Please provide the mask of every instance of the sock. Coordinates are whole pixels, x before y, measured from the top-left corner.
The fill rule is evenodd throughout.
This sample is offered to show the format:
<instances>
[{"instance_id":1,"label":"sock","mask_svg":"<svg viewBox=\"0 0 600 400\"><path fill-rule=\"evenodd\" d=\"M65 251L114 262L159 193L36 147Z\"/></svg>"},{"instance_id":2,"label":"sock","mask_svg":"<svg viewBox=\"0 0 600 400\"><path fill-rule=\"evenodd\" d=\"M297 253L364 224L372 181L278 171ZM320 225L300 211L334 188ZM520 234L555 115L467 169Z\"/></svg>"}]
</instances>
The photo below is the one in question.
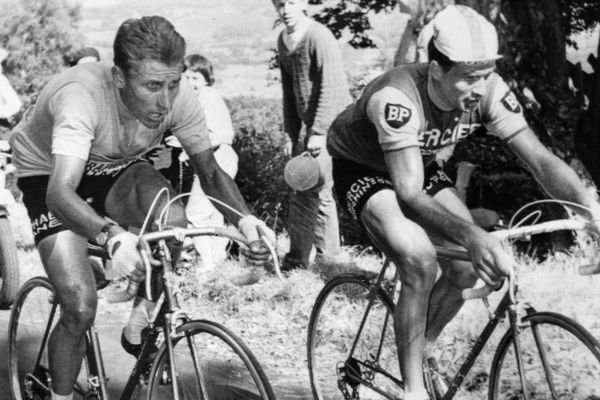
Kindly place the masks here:
<instances>
[{"instance_id":1,"label":"sock","mask_svg":"<svg viewBox=\"0 0 600 400\"><path fill-rule=\"evenodd\" d=\"M149 324L150 315L154 307L154 303L142 298L136 298L129 320L124 330L124 334L127 340L132 344L141 344L141 332Z\"/></svg>"},{"instance_id":2,"label":"sock","mask_svg":"<svg viewBox=\"0 0 600 400\"><path fill-rule=\"evenodd\" d=\"M52 390L51 393L51 400L73 400L73 392L67 395L63 395L57 394Z\"/></svg>"}]
</instances>

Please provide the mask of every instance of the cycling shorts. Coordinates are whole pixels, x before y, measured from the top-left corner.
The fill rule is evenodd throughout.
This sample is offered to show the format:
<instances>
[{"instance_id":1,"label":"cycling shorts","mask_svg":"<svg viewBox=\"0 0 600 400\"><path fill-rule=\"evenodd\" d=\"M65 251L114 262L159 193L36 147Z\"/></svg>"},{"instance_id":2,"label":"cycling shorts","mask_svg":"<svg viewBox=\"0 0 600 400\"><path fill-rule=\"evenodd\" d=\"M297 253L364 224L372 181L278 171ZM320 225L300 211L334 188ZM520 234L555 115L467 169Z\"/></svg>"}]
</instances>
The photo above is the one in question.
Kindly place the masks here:
<instances>
[{"instance_id":1,"label":"cycling shorts","mask_svg":"<svg viewBox=\"0 0 600 400\"><path fill-rule=\"evenodd\" d=\"M23 202L28 212L36 246L43 238L68 229L48 209L46 202L46 195L49 179L49 175L39 175L19 178L17 184L23 195ZM84 174L78 187L76 193L83 199L101 216L107 216L107 212L105 208L105 201L108 193L118 179L127 168L139 162L149 162L144 159L136 159L122 168L117 172L113 171L105 174L100 174L96 171L94 175L90 175Z\"/></svg>"},{"instance_id":2,"label":"cycling shorts","mask_svg":"<svg viewBox=\"0 0 600 400\"><path fill-rule=\"evenodd\" d=\"M368 199L380 190L389 189L393 190L391 179L387 172L382 172L348 160L333 158L333 173L334 187L338 200L342 206L355 220L360 221L360 215L362 210ZM442 170L437 163L434 162L425 168L424 175L424 186L423 191L428 195L433 196L444 188L454 187L454 183Z\"/></svg>"}]
</instances>

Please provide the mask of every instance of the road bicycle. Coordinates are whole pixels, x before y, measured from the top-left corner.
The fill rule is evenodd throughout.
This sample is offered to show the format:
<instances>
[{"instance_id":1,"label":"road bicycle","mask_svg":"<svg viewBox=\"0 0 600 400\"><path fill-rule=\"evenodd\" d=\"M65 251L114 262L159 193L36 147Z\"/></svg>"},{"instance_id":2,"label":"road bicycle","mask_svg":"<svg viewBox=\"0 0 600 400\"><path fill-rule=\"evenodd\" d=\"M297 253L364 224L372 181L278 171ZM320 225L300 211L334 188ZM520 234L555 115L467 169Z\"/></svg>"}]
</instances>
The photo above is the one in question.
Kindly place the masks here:
<instances>
[{"instance_id":1,"label":"road bicycle","mask_svg":"<svg viewBox=\"0 0 600 400\"><path fill-rule=\"evenodd\" d=\"M511 274L506 292L493 312L486 297L491 291L488 287L464 292L468 298L483 298L489 314L489 321L475 342L454 377L448 380L441 376L434 363L424 360L424 376L430 399L448 400L453 398L488 340L501 321L508 319L509 327L497 346L489 375L489 400L508 399L566 399L591 400L600 398L600 343L585 329L571 318L552 312L538 312L528 303L517 296L516 276ZM309 322L307 348L311 388L316 399L403 399L404 387L400 374L393 325L393 310L400 283L397 271L391 281L384 276L391 262L387 259L374 282L361 274L345 274L334 278L326 284L316 299ZM562 230L585 230L588 226L586 222L566 219L496 231L492 234L504 239L527 238L531 235ZM470 261L466 251L437 247L438 259Z\"/></svg>"},{"instance_id":2,"label":"road bicycle","mask_svg":"<svg viewBox=\"0 0 600 400\"><path fill-rule=\"evenodd\" d=\"M157 231L139 235L139 251L146 268L146 293L150 300L156 299L156 306L149 319L149 325L141 332L145 340L120 399L136 399L144 396L148 399L222 399L230 398L275 399L272 388L258 361L241 339L221 324L203 319L192 319L180 306L180 293L175 283L177 274L167 243L181 245L186 237L205 235L223 236L244 245L246 240L239 232L224 228L177 228L163 229L160 225ZM20 290L12 310L9 326L9 371L13 400L38 399L49 399L50 381L47 352L48 337L60 313L60 306L55 300L55 291L46 277L35 277L26 282ZM86 399L110 399L97 329L93 326L86 334L86 350L83 366L74 392ZM128 301L137 293L137 284L130 282L125 291L108 294L108 302ZM89 244L88 253L106 260L109 256L103 248ZM157 281L162 284L163 288L158 296L153 295ZM160 260L161 267L151 267L150 258ZM147 385L139 385L148 369ZM277 269L277 262L272 246L268 246L271 250ZM36 336L29 332L36 329Z\"/></svg>"},{"instance_id":3,"label":"road bicycle","mask_svg":"<svg viewBox=\"0 0 600 400\"><path fill-rule=\"evenodd\" d=\"M19 265L17 248L9 219L8 206L15 205L15 200L10 190L6 188L6 178L8 174L14 170L14 166L8 162L11 156L7 153L9 148L5 141L0 141L0 310L5 310L10 308L15 298L20 286L19 277Z\"/></svg>"}]
</instances>

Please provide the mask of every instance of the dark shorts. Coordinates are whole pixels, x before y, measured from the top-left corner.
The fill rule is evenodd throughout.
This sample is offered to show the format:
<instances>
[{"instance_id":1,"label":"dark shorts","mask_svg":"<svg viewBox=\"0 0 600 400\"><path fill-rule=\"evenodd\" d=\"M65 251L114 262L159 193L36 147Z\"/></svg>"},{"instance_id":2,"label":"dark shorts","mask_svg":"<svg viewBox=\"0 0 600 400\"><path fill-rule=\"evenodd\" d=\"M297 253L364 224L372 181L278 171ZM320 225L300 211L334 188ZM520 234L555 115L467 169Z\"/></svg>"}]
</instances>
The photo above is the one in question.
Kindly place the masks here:
<instances>
[{"instance_id":1,"label":"dark shorts","mask_svg":"<svg viewBox=\"0 0 600 400\"><path fill-rule=\"evenodd\" d=\"M44 238L61 231L68 230L48 209L46 202L46 195L49 179L49 175L39 175L19 178L17 184L23 195L23 202L27 210L30 219L36 245ZM99 174L98 171L93 171L94 175L85 174L82 178L81 182L76 191L79 196L83 199L100 215L106 216L105 201L109 191L117 180L127 168L140 162L148 162L140 158L125 166L117 172L113 171L106 174Z\"/></svg>"},{"instance_id":2,"label":"dark shorts","mask_svg":"<svg viewBox=\"0 0 600 400\"><path fill-rule=\"evenodd\" d=\"M360 215L363 208L369 198L379 191L385 189L394 189L388 172L382 172L354 162L342 159L333 159L333 171L334 189L340 203L344 208L355 220L360 221ZM424 185L423 191L429 195L433 196L444 188L454 187L454 183L442 170L435 162L425 168Z\"/></svg>"}]
</instances>

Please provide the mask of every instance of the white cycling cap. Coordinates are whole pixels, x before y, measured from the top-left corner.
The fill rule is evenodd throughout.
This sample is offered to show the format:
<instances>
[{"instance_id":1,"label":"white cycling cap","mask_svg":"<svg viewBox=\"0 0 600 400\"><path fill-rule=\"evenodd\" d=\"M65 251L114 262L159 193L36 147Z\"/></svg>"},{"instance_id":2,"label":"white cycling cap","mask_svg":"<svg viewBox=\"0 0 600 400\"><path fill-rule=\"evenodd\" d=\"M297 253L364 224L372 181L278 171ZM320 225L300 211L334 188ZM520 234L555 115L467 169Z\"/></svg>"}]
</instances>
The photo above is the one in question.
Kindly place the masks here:
<instances>
[{"instance_id":1,"label":"white cycling cap","mask_svg":"<svg viewBox=\"0 0 600 400\"><path fill-rule=\"evenodd\" d=\"M433 20L434 44L437 49L451 60L455 62L475 63L488 62L502 58L498 53L498 37L495 27L484 17L470 7L459 5L450 5L438 13Z\"/></svg>"}]
</instances>

